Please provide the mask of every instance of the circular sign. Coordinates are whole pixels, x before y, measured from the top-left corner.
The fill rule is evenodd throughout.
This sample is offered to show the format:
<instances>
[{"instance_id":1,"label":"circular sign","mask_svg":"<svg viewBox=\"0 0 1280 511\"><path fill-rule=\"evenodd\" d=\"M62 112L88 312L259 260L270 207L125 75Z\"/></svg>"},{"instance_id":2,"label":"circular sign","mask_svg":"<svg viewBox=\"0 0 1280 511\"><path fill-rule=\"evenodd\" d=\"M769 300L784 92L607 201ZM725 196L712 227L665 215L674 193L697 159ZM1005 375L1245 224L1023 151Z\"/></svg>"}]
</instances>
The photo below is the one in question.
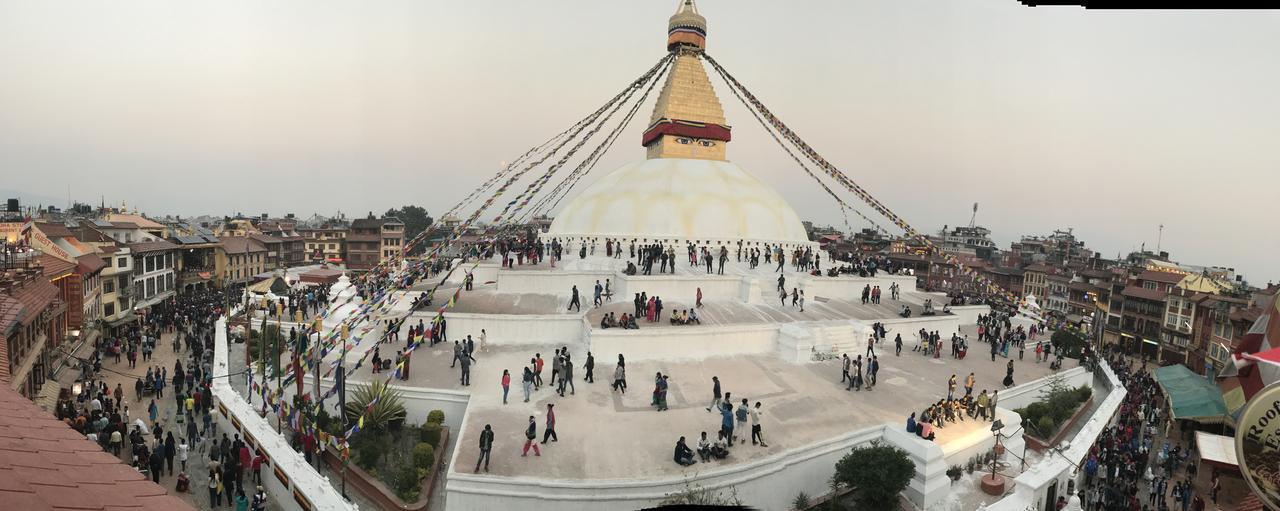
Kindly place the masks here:
<instances>
[{"instance_id":1,"label":"circular sign","mask_svg":"<svg viewBox=\"0 0 1280 511\"><path fill-rule=\"evenodd\" d=\"M1238 424L1236 436L1236 454L1241 472L1249 485L1269 509L1280 509L1280 382L1268 386L1256 394L1243 408Z\"/></svg>"}]
</instances>

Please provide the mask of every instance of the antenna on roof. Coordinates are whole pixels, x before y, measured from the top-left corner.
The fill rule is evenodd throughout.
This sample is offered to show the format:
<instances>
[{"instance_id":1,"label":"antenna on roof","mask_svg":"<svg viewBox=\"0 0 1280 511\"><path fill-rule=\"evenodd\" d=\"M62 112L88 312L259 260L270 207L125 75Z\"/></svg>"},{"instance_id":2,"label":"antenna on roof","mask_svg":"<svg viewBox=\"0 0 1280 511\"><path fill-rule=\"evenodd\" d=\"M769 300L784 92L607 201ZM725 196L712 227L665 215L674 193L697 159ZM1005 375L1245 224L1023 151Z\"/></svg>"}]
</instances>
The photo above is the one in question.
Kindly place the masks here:
<instances>
[{"instance_id":1,"label":"antenna on roof","mask_svg":"<svg viewBox=\"0 0 1280 511\"><path fill-rule=\"evenodd\" d=\"M971 220L969 226L971 228L975 227L976 223L976 214L978 210L979 205L978 201L973 204L973 212L971 216Z\"/></svg>"}]
</instances>

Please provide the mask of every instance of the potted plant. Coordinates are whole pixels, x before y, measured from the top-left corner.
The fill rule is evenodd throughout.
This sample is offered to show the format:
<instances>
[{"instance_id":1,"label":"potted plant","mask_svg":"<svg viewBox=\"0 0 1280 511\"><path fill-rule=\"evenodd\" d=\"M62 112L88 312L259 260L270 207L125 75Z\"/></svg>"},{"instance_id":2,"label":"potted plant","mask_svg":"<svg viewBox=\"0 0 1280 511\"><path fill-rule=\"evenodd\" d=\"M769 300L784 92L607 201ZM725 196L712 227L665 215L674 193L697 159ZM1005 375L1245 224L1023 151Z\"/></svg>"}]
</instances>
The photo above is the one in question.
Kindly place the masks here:
<instances>
[{"instance_id":1,"label":"potted plant","mask_svg":"<svg viewBox=\"0 0 1280 511\"><path fill-rule=\"evenodd\" d=\"M949 477L953 483L959 480L963 472L961 467L958 465L953 465L947 469L946 473Z\"/></svg>"}]
</instances>

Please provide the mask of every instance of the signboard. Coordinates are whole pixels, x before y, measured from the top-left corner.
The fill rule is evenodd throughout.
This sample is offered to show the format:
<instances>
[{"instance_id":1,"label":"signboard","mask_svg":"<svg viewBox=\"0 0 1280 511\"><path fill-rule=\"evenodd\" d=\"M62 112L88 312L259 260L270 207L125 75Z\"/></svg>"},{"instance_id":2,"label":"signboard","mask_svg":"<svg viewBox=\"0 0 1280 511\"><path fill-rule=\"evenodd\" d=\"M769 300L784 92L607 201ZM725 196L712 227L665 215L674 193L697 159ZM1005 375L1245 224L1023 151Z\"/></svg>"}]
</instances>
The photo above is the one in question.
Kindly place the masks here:
<instances>
[{"instance_id":1,"label":"signboard","mask_svg":"<svg viewBox=\"0 0 1280 511\"><path fill-rule=\"evenodd\" d=\"M43 252L68 262L75 263L77 262L76 258L49 238L36 227L30 230L31 236L30 235L31 246Z\"/></svg>"},{"instance_id":2,"label":"signboard","mask_svg":"<svg viewBox=\"0 0 1280 511\"><path fill-rule=\"evenodd\" d=\"M1280 383L1274 383L1257 393L1245 406L1241 412L1235 440L1237 458L1242 475L1254 492L1269 509L1280 509L1280 473L1277 469L1280 465Z\"/></svg>"},{"instance_id":3,"label":"signboard","mask_svg":"<svg viewBox=\"0 0 1280 511\"><path fill-rule=\"evenodd\" d=\"M24 222L0 222L0 239L2 239L6 242L12 244L17 244L19 240L23 239Z\"/></svg>"}]
</instances>

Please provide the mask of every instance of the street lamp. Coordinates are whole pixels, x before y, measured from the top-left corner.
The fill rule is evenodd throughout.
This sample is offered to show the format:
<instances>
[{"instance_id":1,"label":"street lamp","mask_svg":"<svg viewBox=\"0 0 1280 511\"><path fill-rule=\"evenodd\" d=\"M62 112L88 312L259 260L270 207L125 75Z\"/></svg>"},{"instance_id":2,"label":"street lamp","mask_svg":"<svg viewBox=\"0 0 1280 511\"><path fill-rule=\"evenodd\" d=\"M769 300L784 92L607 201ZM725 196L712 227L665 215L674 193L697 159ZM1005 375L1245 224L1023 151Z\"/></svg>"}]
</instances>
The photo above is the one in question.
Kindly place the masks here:
<instances>
[{"instance_id":1,"label":"street lamp","mask_svg":"<svg viewBox=\"0 0 1280 511\"><path fill-rule=\"evenodd\" d=\"M1004 426L1000 419L995 419L991 426L991 430L996 442L993 448L993 454L991 464L991 473L981 478L981 486L984 492L990 495L997 496L1003 494L1005 485L1004 477L996 472L997 468L997 457L1001 454L1000 433Z\"/></svg>"}]
</instances>

